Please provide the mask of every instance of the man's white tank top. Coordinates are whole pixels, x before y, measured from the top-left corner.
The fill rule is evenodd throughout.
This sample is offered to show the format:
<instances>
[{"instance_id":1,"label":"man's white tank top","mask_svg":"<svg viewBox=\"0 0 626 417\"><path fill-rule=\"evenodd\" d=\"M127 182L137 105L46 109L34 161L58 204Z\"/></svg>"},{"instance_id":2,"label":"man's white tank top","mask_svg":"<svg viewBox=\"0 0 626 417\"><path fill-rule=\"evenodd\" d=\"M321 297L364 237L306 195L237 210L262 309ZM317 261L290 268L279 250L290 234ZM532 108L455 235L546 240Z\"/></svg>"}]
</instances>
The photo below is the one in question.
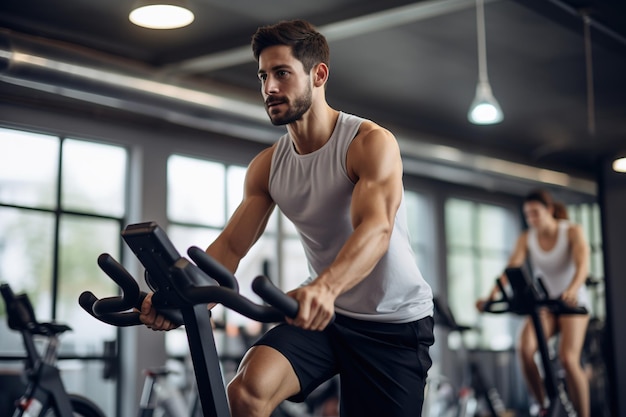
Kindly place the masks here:
<instances>
[{"instance_id":1,"label":"man's white tank top","mask_svg":"<svg viewBox=\"0 0 626 417\"><path fill-rule=\"evenodd\" d=\"M364 119L341 112L329 141L321 148L309 154L301 155L296 152L288 133L280 138L273 153L269 182L269 192L281 211L295 224L304 247L312 280L332 263L340 250L353 231L350 213L352 193L355 184L349 178L346 166L347 151ZM392 323L407 323L433 314L432 292L416 264L409 240L403 194L402 201L396 216L388 251L364 280L337 298L335 305L336 312L356 319Z\"/></svg>"},{"instance_id":2,"label":"man's white tank top","mask_svg":"<svg viewBox=\"0 0 626 417\"><path fill-rule=\"evenodd\" d=\"M568 287L575 275L576 269L571 253L568 236L568 231L571 223L566 220L558 220L558 227L557 238L554 247L548 251L543 250L540 246L536 230L529 228L528 235L527 245L530 256L529 258L535 279L540 277L550 297L551 298L558 298ZM582 306L589 307L589 300L587 291L585 285L582 285L578 292L578 304Z\"/></svg>"}]
</instances>

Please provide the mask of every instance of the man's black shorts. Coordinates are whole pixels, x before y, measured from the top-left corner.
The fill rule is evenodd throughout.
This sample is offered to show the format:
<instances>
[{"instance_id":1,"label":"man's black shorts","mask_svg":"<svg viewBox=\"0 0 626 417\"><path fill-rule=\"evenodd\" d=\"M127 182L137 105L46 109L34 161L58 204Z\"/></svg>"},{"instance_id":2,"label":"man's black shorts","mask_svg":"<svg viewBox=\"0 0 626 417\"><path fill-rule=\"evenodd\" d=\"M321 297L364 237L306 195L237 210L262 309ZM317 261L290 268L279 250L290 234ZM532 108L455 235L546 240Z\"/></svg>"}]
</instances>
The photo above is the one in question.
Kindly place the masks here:
<instances>
[{"instance_id":1,"label":"man's black shorts","mask_svg":"<svg viewBox=\"0 0 626 417\"><path fill-rule=\"evenodd\" d=\"M308 331L294 326L283 324L268 331L256 344L270 346L282 353L290 362L300 382L301 392L293 397L291 401L302 401L319 385L336 374L340 375L341 417L381 417L420 416L427 372L432 363L428 350L434 341L433 330L434 319L429 316L413 322L401 324L382 323L358 320L337 314L335 321L323 331Z\"/></svg>"}]
</instances>

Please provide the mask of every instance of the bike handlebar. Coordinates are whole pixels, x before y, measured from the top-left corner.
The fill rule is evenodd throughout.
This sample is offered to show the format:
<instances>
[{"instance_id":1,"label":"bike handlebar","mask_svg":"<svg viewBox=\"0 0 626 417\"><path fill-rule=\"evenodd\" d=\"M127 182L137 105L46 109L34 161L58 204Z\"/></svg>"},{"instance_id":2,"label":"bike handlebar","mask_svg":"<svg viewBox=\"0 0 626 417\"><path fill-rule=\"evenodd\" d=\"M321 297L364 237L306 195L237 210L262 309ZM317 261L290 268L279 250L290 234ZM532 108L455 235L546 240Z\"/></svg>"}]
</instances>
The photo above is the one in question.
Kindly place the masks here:
<instances>
[{"instance_id":1,"label":"bike handlebar","mask_svg":"<svg viewBox=\"0 0 626 417\"><path fill-rule=\"evenodd\" d=\"M101 269L119 286L122 291L122 296L110 297L103 298L93 305L93 313L96 315L104 315L112 313L124 311L137 306L136 303L140 294L140 289L133 277L112 257L108 254L104 253L99 256L97 262Z\"/></svg>"},{"instance_id":2,"label":"bike handlebar","mask_svg":"<svg viewBox=\"0 0 626 417\"><path fill-rule=\"evenodd\" d=\"M556 315L587 314L588 310L582 306L572 306L559 299L550 299L537 304L540 306L547 307L547 309ZM521 315L527 314L527 309L521 309L511 308L507 301L503 300L491 300L484 303L483 311L486 312L495 314L508 313L520 314Z\"/></svg>"},{"instance_id":3,"label":"bike handlebar","mask_svg":"<svg viewBox=\"0 0 626 417\"><path fill-rule=\"evenodd\" d=\"M128 226L133 233L140 229L154 240L144 241L133 249L146 268L146 276L154 273L162 279L156 287L152 297L152 304L157 311L177 325L185 324L182 318L181 308L202 304L218 303L256 321L269 323L283 321L285 317L295 318L299 308L297 301L280 290L266 277L262 275L256 277L252 285L253 291L271 306L260 305L239 294L239 286L233 274L202 250L192 246L187 253L197 264L192 264L184 258L172 259L171 245L164 233L153 223ZM96 319L115 326L123 327L141 324L138 311L126 311L133 308L139 310L147 293L141 291L135 279L114 259L108 254L102 254L98 259L98 263L102 270L121 288L122 294L118 296L99 299L89 291L82 292L78 300L81 307ZM151 253L161 262L166 257L161 257L157 249L159 245L168 248L171 265L146 261L140 256L154 249ZM167 285L162 285L164 276ZM154 268L149 273L148 268Z\"/></svg>"},{"instance_id":4,"label":"bike handlebar","mask_svg":"<svg viewBox=\"0 0 626 417\"><path fill-rule=\"evenodd\" d=\"M296 300L288 296L272 284L268 278L260 274L253 282L253 288L259 296L270 303L279 305L274 307L259 305L229 288L217 286L191 287L184 291L184 296L192 305L218 303L256 321L269 323L283 321L285 316L293 318L297 315L298 305ZM122 327L141 325L138 312L125 312L126 309L104 313L95 313L103 309L98 307L100 303L108 301L110 299L99 299L89 291L84 291L79 298L79 305L96 319L111 325ZM147 294L142 292L139 298L133 301L134 305L140 305ZM120 298L119 305L130 303L131 299L124 299L126 292L123 296L111 298ZM183 321L170 318L176 325L183 325ZM158 304L158 291L153 296L154 304ZM167 312L157 307L157 311L167 317Z\"/></svg>"},{"instance_id":5,"label":"bike handlebar","mask_svg":"<svg viewBox=\"0 0 626 417\"><path fill-rule=\"evenodd\" d=\"M230 288L239 293L239 287L236 278L223 265L216 261L203 250L195 246L193 246L188 249L188 254L198 267L208 274L222 286Z\"/></svg>"},{"instance_id":6,"label":"bike handlebar","mask_svg":"<svg viewBox=\"0 0 626 417\"><path fill-rule=\"evenodd\" d=\"M483 306L483 311L491 313L512 313L520 315L526 315L531 314L538 308L545 307L555 315L576 314L587 314L587 310L585 307L569 305L559 298L549 298L548 292L545 287L541 279L533 280L525 268L521 267L509 267L504 270L511 290L508 292L500 278L496 279L496 283L499 289L501 298L497 300L488 300Z\"/></svg>"}]
</instances>

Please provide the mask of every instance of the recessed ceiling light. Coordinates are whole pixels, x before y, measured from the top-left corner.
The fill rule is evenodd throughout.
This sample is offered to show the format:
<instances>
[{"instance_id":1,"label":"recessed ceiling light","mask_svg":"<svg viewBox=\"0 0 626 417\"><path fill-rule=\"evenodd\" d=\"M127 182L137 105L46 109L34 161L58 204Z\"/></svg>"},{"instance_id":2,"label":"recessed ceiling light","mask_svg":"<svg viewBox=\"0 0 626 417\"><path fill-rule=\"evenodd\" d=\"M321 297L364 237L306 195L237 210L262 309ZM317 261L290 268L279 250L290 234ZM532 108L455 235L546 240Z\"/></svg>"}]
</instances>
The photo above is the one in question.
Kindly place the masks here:
<instances>
[{"instance_id":1,"label":"recessed ceiling light","mask_svg":"<svg viewBox=\"0 0 626 417\"><path fill-rule=\"evenodd\" d=\"M167 0L161 1L144 1L136 2L136 7L129 13L129 20L133 23L139 26L152 29L172 29L184 27L193 22L194 18L194 14L186 5L184 1Z\"/></svg>"}]
</instances>

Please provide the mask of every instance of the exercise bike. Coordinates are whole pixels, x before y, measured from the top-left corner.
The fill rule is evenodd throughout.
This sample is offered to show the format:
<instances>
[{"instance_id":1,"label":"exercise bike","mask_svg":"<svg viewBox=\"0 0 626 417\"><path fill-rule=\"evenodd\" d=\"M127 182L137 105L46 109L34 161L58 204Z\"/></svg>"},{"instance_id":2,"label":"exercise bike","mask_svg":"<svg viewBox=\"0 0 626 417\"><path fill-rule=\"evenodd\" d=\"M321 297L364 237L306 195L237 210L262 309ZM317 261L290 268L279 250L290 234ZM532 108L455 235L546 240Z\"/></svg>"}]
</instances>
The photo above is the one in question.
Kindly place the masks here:
<instances>
[{"instance_id":1,"label":"exercise bike","mask_svg":"<svg viewBox=\"0 0 626 417\"><path fill-rule=\"evenodd\" d=\"M500 280L496 281L502 298L485 303L484 311L491 313L510 313L531 317L535 333L542 366L544 373L544 384L549 404L545 416L550 417L575 417L576 413L562 384L558 383L556 373L551 361L547 340L541 322L539 312L541 308L546 308L555 315L576 314L587 314L587 309L583 307L575 307L568 305L560 299L549 299L542 283L538 281L539 288L534 284L526 270L522 268L506 268L505 273L510 285L510 293Z\"/></svg>"},{"instance_id":2,"label":"exercise bike","mask_svg":"<svg viewBox=\"0 0 626 417\"><path fill-rule=\"evenodd\" d=\"M26 294L14 294L9 284L1 284L0 291L5 301L9 328L21 333L27 356L25 362L25 376L27 380L26 392L18 400L12 417L40 417L52 415L56 417L104 417L104 413L93 402L86 398L75 394L70 394L66 391L58 369L56 365L59 335L71 329L68 325L56 323L41 323L37 321L31 302ZM35 345L35 336L45 337L46 343L44 356L40 354Z\"/></svg>"},{"instance_id":3,"label":"exercise bike","mask_svg":"<svg viewBox=\"0 0 626 417\"><path fill-rule=\"evenodd\" d=\"M445 387L438 386L439 381L429 380L430 390L445 390L442 394L443 399L434 399L432 393L423 415L425 417L432 415L458 417L472 417L478 414L480 406L484 406L481 415L487 415L491 417L501 417L505 415L506 408L499 393L495 387L488 384L481 371L478 363L465 345L463 336L465 332L475 330L475 328L458 324L449 306L440 297L434 297L434 313L435 325L440 326L450 332L456 332L460 335L461 346L458 352L464 367L462 385L457 389L453 388L452 384L445 380ZM439 404L434 404L436 400Z\"/></svg>"},{"instance_id":4,"label":"exercise bike","mask_svg":"<svg viewBox=\"0 0 626 417\"><path fill-rule=\"evenodd\" d=\"M276 288L267 277L260 275L254 281L251 288L269 305L260 305L239 294L237 281L231 273L202 250L196 247L189 248L188 254L195 264L180 256L163 230L154 221L127 226L122 232L123 239L144 266L146 282L153 291L152 304L159 312L177 324L184 324L187 336L202 409L205 417L229 417L230 413L210 319L211 313L206 304L218 303L254 320L267 323L281 322L286 317L296 317L298 309L297 301ZM105 273L118 284L123 295L99 299L89 291L83 292L79 298L80 306L96 319L115 326L127 326L142 325L137 311L127 311L139 307L147 294L141 291L136 281L124 268L108 254L101 254L97 262Z\"/></svg>"}]
</instances>

